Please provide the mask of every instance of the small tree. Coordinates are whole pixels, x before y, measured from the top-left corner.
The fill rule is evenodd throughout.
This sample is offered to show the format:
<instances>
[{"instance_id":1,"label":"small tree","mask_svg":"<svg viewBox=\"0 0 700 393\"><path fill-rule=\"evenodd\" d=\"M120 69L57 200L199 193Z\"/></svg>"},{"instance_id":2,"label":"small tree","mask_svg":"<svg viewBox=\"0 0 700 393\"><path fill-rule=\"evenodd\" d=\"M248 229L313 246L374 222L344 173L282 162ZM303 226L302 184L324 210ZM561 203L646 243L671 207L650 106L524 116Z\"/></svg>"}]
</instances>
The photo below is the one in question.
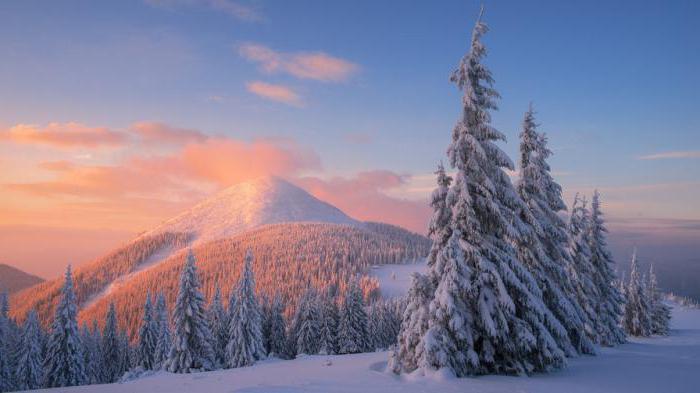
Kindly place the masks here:
<instances>
[{"instance_id":1,"label":"small tree","mask_svg":"<svg viewBox=\"0 0 700 393\"><path fill-rule=\"evenodd\" d=\"M316 292L313 288L309 288L302 296L297 307L293 320L292 329L294 340L295 349L297 354L316 354L320 351L321 333L321 315L316 297Z\"/></svg>"},{"instance_id":2,"label":"small tree","mask_svg":"<svg viewBox=\"0 0 700 393\"><path fill-rule=\"evenodd\" d=\"M168 311L163 293L158 294L155 313L155 318L157 330L157 341L154 356L155 365L154 369L161 369L166 361L169 355L171 347L171 338Z\"/></svg>"},{"instance_id":3,"label":"small tree","mask_svg":"<svg viewBox=\"0 0 700 393\"><path fill-rule=\"evenodd\" d=\"M340 319L338 329L338 352L342 354L359 353L367 351L371 349L371 344L368 329L368 318L364 306L362 294L356 282L352 281L346 291L340 315Z\"/></svg>"},{"instance_id":4,"label":"small tree","mask_svg":"<svg viewBox=\"0 0 700 393\"><path fill-rule=\"evenodd\" d=\"M632 257L630 278L626 290L626 301L623 321L623 325L627 334L634 336L640 336L645 337L651 335L651 326L650 305L647 296L647 289L638 270L637 259L635 250Z\"/></svg>"},{"instance_id":5,"label":"small tree","mask_svg":"<svg viewBox=\"0 0 700 393\"><path fill-rule=\"evenodd\" d=\"M25 321L20 335L19 350L17 354L17 364L15 372L15 380L17 390L26 390L37 389L41 387L43 376L40 326L37 317L36 312L32 310L28 315Z\"/></svg>"},{"instance_id":6,"label":"small tree","mask_svg":"<svg viewBox=\"0 0 700 393\"><path fill-rule=\"evenodd\" d=\"M217 285L215 289L215 293L211 303L207 312L207 317L212 333L212 345L215 353L217 364L221 366L226 365L226 345L228 344L229 338L228 324L229 320L227 313L222 304L221 295L219 286Z\"/></svg>"},{"instance_id":7,"label":"small tree","mask_svg":"<svg viewBox=\"0 0 700 393\"><path fill-rule=\"evenodd\" d=\"M123 375L126 370L124 366L123 350L119 335L119 330L117 324L116 309L114 303L110 303L102 335L102 383L109 383L115 382Z\"/></svg>"},{"instance_id":8,"label":"small tree","mask_svg":"<svg viewBox=\"0 0 700 393\"><path fill-rule=\"evenodd\" d=\"M268 321L269 327L269 336L268 338L269 348L268 352L270 356L275 356L283 359L288 357L288 350L286 332L286 323L283 315L284 311L284 306L278 293L276 294L269 309Z\"/></svg>"},{"instance_id":9,"label":"small tree","mask_svg":"<svg viewBox=\"0 0 700 393\"><path fill-rule=\"evenodd\" d=\"M156 361L155 357L158 338L158 324L153 314L153 312L150 293L148 293L144 307L144 312L141 326L139 331L138 354L138 365L147 370L152 370L156 368Z\"/></svg>"},{"instance_id":10,"label":"small tree","mask_svg":"<svg viewBox=\"0 0 700 393\"><path fill-rule=\"evenodd\" d=\"M337 345L339 311L336 303L336 299L330 294L326 294L322 300L320 316L320 338L319 353L322 354L329 355L336 354L338 350Z\"/></svg>"},{"instance_id":11,"label":"small tree","mask_svg":"<svg viewBox=\"0 0 700 393\"><path fill-rule=\"evenodd\" d=\"M647 295L651 305L651 333L659 335L668 335L671 316L670 308L664 303L658 287L656 275L654 271L653 265L650 266Z\"/></svg>"}]
</instances>

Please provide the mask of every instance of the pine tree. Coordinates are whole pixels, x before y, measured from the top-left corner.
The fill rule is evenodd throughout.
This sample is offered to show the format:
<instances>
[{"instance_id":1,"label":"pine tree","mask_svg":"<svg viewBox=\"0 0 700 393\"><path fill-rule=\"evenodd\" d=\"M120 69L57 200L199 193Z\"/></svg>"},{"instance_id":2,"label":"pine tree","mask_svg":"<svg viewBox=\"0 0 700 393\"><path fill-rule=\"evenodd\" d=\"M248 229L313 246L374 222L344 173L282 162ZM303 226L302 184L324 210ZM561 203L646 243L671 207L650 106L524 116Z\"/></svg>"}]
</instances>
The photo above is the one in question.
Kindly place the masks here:
<instances>
[{"instance_id":1,"label":"pine tree","mask_svg":"<svg viewBox=\"0 0 700 393\"><path fill-rule=\"evenodd\" d=\"M223 306L221 298L220 286L216 285L215 293L207 313L207 317L212 333L212 346L214 350L216 359L218 365L222 366L226 364L226 346L229 340L228 323L229 319L226 314L227 313Z\"/></svg>"},{"instance_id":2,"label":"pine tree","mask_svg":"<svg viewBox=\"0 0 700 393\"><path fill-rule=\"evenodd\" d=\"M596 189L592 198L590 224L588 230L590 251L591 249L590 261L595 269L593 279L598 291L599 296L595 305L595 309L598 319L597 330L601 345L609 346L625 343L625 335L619 323L623 315L622 304L624 299L614 284L616 278L613 269L614 263L607 247L606 235L607 231L603 218L600 202L600 195Z\"/></svg>"},{"instance_id":3,"label":"pine tree","mask_svg":"<svg viewBox=\"0 0 700 393\"><path fill-rule=\"evenodd\" d=\"M15 381L17 390L27 390L40 388L43 380L42 355L41 346L41 328L35 311L31 311L27 316L21 331L19 349L17 356L17 363L15 371Z\"/></svg>"},{"instance_id":4,"label":"pine tree","mask_svg":"<svg viewBox=\"0 0 700 393\"><path fill-rule=\"evenodd\" d=\"M520 180L518 184L518 193L531 211L536 239L531 239L530 245L521 243L532 255L521 259L529 261L528 266L543 292L542 296L549 309L566 330L566 335L554 334L558 344L570 356L576 353L594 353L594 347L585 331L585 312L576 297L576 292L570 274L572 262L567 249L569 239L565 223L559 214L567 208L561 197L562 188L552 178L547 160L552 154L548 148L546 135L537 132L533 109L531 105L523 120L520 148ZM527 251L520 249L521 256Z\"/></svg>"},{"instance_id":5,"label":"pine tree","mask_svg":"<svg viewBox=\"0 0 700 393\"><path fill-rule=\"evenodd\" d=\"M124 366L123 350L119 335L115 305L111 302L106 316L105 323L102 334L102 341L101 345L102 355L102 372L101 383L107 383L116 382L123 375L126 370Z\"/></svg>"},{"instance_id":6,"label":"pine tree","mask_svg":"<svg viewBox=\"0 0 700 393\"><path fill-rule=\"evenodd\" d=\"M236 300L229 326L229 334L230 338L226 349L229 367L233 368L253 365L256 361L265 358L262 334L262 320L260 310L255 295L255 282L252 270L253 255L249 249L245 258L244 269L236 291Z\"/></svg>"},{"instance_id":7,"label":"pine tree","mask_svg":"<svg viewBox=\"0 0 700 393\"><path fill-rule=\"evenodd\" d=\"M331 294L327 294L322 300L320 316L320 338L319 352L320 354L329 355L336 354L338 350L337 345L338 323L339 313L335 298Z\"/></svg>"},{"instance_id":8,"label":"pine tree","mask_svg":"<svg viewBox=\"0 0 700 393\"><path fill-rule=\"evenodd\" d=\"M293 320L292 327L292 332L296 354L317 354L320 349L319 345L321 340L321 315L318 304L316 300L317 294L313 288L309 288L302 296L297 307Z\"/></svg>"},{"instance_id":9,"label":"pine tree","mask_svg":"<svg viewBox=\"0 0 700 393\"><path fill-rule=\"evenodd\" d=\"M340 313L340 318L338 326L338 353L342 354L359 353L367 351L371 349L371 344L368 329L368 319L363 300L362 294L356 282L352 281L346 291L343 302L343 306Z\"/></svg>"},{"instance_id":10,"label":"pine tree","mask_svg":"<svg viewBox=\"0 0 700 393\"><path fill-rule=\"evenodd\" d=\"M188 373L213 370L215 362L215 356L210 344L210 330L206 320L203 296L199 289L200 285L195 264L194 255L190 249L187 256L186 262L181 274L179 290L173 314L174 337L168 358L165 367L168 371L176 373Z\"/></svg>"},{"instance_id":11,"label":"pine tree","mask_svg":"<svg viewBox=\"0 0 700 393\"><path fill-rule=\"evenodd\" d=\"M153 314L150 292L149 294L148 292L144 306L144 312L141 326L139 331L138 354L138 366L140 366L146 370L152 370L156 368L156 361L155 357L158 338L158 325Z\"/></svg>"},{"instance_id":12,"label":"pine tree","mask_svg":"<svg viewBox=\"0 0 700 393\"><path fill-rule=\"evenodd\" d=\"M46 354L44 361L44 387L61 387L81 385L86 382L85 368L82 355L82 350L77 323L77 307L70 265L66 269L64 284L61 293L61 298L55 312L51 333L48 339Z\"/></svg>"},{"instance_id":13,"label":"pine tree","mask_svg":"<svg viewBox=\"0 0 700 393\"><path fill-rule=\"evenodd\" d=\"M623 322L623 326L627 334L634 336L648 337L651 333L651 317L650 312L651 308L647 296L647 289L638 270L637 258L635 249L632 257L630 278L626 290L626 299Z\"/></svg>"},{"instance_id":14,"label":"pine tree","mask_svg":"<svg viewBox=\"0 0 700 393\"><path fill-rule=\"evenodd\" d=\"M163 366L169 355L171 347L171 339L168 312L163 293L158 294L155 313L156 328L157 330L157 340L154 357L155 365L154 369L161 369Z\"/></svg>"},{"instance_id":15,"label":"pine tree","mask_svg":"<svg viewBox=\"0 0 700 393\"><path fill-rule=\"evenodd\" d=\"M269 331L269 335L268 339L269 347L268 352L270 356L275 356L284 359L288 357L286 330L286 324L283 316L284 306L278 293L276 294L270 307L268 319Z\"/></svg>"},{"instance_id":16,"label":"pine tree","mask_svg":"<svg viewBox=\"0 0 700 393\"><path fill-rule=\"evenodd\" d=\"M651 333L659 335L668 335L671 316L670 308L664 303L660 291L659 292L656 276L652 264L650 267L648 285L648 299L650 299L651 307Z\"/></svg>"}]
</instances>

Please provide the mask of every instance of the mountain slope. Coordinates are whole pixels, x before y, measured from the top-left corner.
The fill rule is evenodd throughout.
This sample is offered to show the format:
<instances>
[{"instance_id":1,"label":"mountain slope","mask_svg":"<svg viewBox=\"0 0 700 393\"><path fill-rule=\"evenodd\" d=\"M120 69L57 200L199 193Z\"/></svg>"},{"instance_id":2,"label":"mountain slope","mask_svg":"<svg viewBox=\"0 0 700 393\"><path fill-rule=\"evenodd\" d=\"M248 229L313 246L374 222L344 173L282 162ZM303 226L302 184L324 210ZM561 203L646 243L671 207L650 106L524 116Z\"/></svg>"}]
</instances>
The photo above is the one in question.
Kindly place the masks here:
<instances>
[{"instance_id":1,"label":"mountain slope","mask_svg":"<svg viewBox=\"0 0 700 393\"><path fill-rule=\"evenodd\" d=\"M10 294L31 286L35 285L44 281L42 278L30 274L11 266L4 264L0 264L0 293L5 292L5 291Z\"/></svg>"},{"instance_id":2,"label":"mountain slope","mask_svg":"<svg viewBox=\"0 0 700 393\"><path fill-rule=\"evenodd\" d=\"M263 225L288 222L322 222L351 225L361 224L333 206L321 201L295 185L276 177L264 177L255 180L234 185L206 199L187 211L165 222L143 235L148 236L166 232L193 234L195 244L228 237Z\"/></svg>"}]
</instances>

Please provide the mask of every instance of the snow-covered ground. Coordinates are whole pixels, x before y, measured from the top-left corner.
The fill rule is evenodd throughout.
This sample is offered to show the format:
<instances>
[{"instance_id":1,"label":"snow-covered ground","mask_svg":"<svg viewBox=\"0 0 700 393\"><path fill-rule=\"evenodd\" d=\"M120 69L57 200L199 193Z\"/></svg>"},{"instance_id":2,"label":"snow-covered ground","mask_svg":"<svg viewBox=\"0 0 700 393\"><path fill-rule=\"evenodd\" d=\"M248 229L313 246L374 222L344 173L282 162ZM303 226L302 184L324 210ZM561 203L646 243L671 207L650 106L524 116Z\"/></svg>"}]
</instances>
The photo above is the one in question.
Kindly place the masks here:
<instances>
[{"instance_id":1,"label":"snow-covered ground","mask_svg":"<svg viewBox=\"0 0 700 393\"><path fill-rule=\"evenodd\" d=\"M165 393L224 392L252 393L343 392L379 392L416 393L420 392L505 393L551 392L648 393L687 393L700 391L700 310L674 307L672 323L673 329L670 336L645 339L634 339L629 343L616 348L601 350L598 356L586 356L570 360L568 367L560 372L530 377L491 376L459 379L428 377L401 377L385 372L387 352L337 356L310 356L290 361L268 360L251 367L189 375L160 373L121 384L97 385L54 390L74 393L85 392L161 392Z\"/></svg>"},{"instance_id":2,"label":"snow-covered ground","mask_svg":"<svg viewBox=\"0 0 700 393\"><path fill-rule=\"evenodd\" d=\"M426 266L424 261L417 261L412 263L398 264L390 264L373 266L369 274L378 279L382 295L387 298L397 297L406 294L409 287L412 273L417 272L425 272Z\"/></svg>"}]
</instances>

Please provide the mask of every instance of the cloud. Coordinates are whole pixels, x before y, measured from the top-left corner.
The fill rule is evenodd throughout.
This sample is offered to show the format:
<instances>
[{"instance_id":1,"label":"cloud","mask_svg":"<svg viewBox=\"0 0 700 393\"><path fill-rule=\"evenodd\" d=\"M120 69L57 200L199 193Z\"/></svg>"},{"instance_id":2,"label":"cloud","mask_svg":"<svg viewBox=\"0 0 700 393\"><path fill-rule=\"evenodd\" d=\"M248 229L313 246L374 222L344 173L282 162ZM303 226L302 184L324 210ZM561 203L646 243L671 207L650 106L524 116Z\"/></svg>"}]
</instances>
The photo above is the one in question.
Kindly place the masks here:
<instances>
[{"instance_id":1,"label":"cloud","mask_svg":"<svg viewBox=\"0 0 700 393\"><path fill-rule=\"evenodd\" d=\"M258 63L263 71L269 73L283 72L301 79L310 79L325 82L339 82L346 81L359 70L359 66L349 61L329 55L323 52L301 52L289 53L279 52L259 44L248 43L241 45L238 49L239 54L244 58L252 62Z\"/></svg>"},{"instance_id":2,"label":"cloud","mask_svg":"<svg viewBox=\"0 0 700 393\"><path fill-rule=\"evenodd\" d=\"M228 0L145 0L147 4L157 7L168 8L189 7L198 6L210 8L210 9L221 12L240 20L250 22L256 22L263 19L256 9L236 1Z\"/></svg>"},{"instance_id":3,"label":"cloud","mask_svg":"<svg viewBox=\"0 0 700 393\"><path fill-rule=\"evenodd\" d=\"M290 88L282 85L271 84L259 81L254 81L246 84L247 90L252 93L266 99L287 104L292 106L301 107L303 106L303 102L300 96Z\"/></svg>"},{"instance_id":4,"label":"cloud","mask_svg":"<svg viewBox=\"0 0 700 393\"><path fill-rule=\"evenodd\" d=\"M356 219L385 222L404 227L418 233L425 233L430 215L430 210L427 200L410 200L391 196L386 193L400 187L409 182L410 177L389 171L376 170L359 173L352 177L334 177L327 180L316 177L304 177L297 180L296 183L318 198L330 203Z\"/></svg>"},{"instance_id":5,"label":"cloud","mask_svg":"<svg viewBox=\"0 0 700 393\"><path fill-rule=\"evenodd\" d=\"M130 128L131 131L140 137L143 142L147 144L184 144L192 142L202 142L209 137L198 130L173 127L163 123L155 122L139 122L134 124Z\"/></svg>"},{"instance_id":6,"label":"cloud","mask_svg":"<svg viewBox=\"0 0 700 393\"><path fill-rule=\"evenodd\" d=\"M113 131L103 127L89 127L82 124L73 122L63 123L51 122L44 128L34 125L22 124L18 124L4 131L0 131L0 141L4 140L19 144L38 144L67 149L82 148L117 147L125 145L128 141L128 136L124 133Z\"/></svg>"},{"instance_id":7,"label":"cloud","mask_svg":"<svg viewBox=\"0 0 700 393\"><path fill-rule=\"evenodd\" d=\"M672 159L687 159L700 158L700 151L674 151L670 152L665 152L646 155L638 157L639 160L649 160Z\"/></svg>"}]
</instances>

